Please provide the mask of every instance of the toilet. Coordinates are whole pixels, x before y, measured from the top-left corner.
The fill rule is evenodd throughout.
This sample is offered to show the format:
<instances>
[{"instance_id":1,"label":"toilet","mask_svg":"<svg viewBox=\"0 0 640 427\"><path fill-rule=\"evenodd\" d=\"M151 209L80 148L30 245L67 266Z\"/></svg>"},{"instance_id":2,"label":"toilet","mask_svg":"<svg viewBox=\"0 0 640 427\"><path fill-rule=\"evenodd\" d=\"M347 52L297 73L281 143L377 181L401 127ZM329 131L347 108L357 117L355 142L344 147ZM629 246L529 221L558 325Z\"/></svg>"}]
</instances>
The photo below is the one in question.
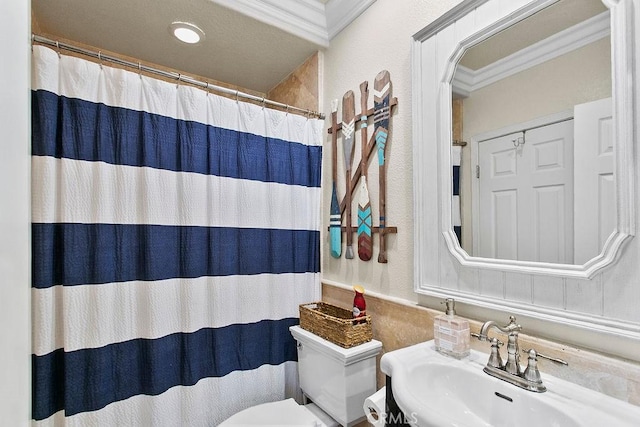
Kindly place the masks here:
<instances>
[{"instance_id":1,"label":"toilet","mask_svg":"<svg viewBox=\"0 0 640 427\"><path fill-rule=\"evenodd\" d=\"M256 425L285 426L289 425L319 427L352 426L366 419L363 409L364 400L376 391L376 356L380 351L382 346L380 342L375 340L347 349L341 347L297 326L291 326L290 330L297 343L299 380L306 404L301 406L293 399L289 399L257 405L239 412L223 422L220 426Z\"/></svg>"}]
</instances>

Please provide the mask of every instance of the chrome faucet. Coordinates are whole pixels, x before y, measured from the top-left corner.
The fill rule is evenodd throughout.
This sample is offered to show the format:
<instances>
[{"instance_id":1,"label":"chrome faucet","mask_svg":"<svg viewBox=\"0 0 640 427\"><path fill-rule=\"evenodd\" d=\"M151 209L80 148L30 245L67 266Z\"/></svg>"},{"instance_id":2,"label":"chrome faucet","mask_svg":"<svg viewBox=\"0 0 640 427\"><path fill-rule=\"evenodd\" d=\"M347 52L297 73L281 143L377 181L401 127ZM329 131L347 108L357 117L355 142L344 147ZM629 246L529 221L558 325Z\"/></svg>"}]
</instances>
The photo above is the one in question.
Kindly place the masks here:
<instances>
[{"instance_id":1,"label":"chrome faucet","mask_svg":"<svg viewBox=\"0 0 640 427\"><path fill-rule=\"evenodd\" d=\"M515 316L510 316L510 322L506 326L502 327L493 321L486 321L481 328L479 340L484 340L488 339L488 332L493 328L497 329L502 332L508 334L508 342L507 347L508 357L504 368L508 373L516 375L520 373L519 355L518 334L522 329L521 325L517 324ZM499 350L498 352L498 358L499 356Z\"/></svg>"},{"instance_id":2,"label":"chrome faucet","mask_svg":"<svg viewBox=\"0 0 640 427\"><path fill-rule=\"evenodd\" d=\"M536 392L543 392L547 390L543 384L537 366L537 358L538 354L532 349L528 351L528 363L527 367L523 372L520 366L519 355L518 335L522 328L516 321L515 316L510 316L510 322L505 326L500 326L493 321L488 321L483 324L479 334L475 335L479 340L484 341L490 340L491 344L491 354L483 371L490 375L525 389ZM507 361L503 364L500 354L499 347L502 343L495 338L490 339L488 336L489 331L494 328L508 335L507 346Z\"/></svg>"}]
</instances>

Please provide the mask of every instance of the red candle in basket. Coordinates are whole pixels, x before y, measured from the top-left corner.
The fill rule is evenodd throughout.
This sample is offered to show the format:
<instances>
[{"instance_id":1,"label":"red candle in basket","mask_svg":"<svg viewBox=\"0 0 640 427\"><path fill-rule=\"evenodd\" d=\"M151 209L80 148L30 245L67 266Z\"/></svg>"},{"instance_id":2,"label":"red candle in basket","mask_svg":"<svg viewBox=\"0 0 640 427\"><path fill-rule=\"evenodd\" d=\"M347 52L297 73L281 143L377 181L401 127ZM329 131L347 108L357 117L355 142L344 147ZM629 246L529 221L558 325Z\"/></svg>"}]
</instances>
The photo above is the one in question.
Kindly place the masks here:
<instances>
[{"instance_id":1,"label":"red candle in basket","mask_svg":"<svg viewBox=\"0 0 640 427\"><path fill-rule=\"evenodd\" d=\"M353 305L353 317L356 318L361 317L366 315L366 303L364 297L364 289L361 285L357 285L353 287L355 293Z\"/></svg>"}]
</instances>

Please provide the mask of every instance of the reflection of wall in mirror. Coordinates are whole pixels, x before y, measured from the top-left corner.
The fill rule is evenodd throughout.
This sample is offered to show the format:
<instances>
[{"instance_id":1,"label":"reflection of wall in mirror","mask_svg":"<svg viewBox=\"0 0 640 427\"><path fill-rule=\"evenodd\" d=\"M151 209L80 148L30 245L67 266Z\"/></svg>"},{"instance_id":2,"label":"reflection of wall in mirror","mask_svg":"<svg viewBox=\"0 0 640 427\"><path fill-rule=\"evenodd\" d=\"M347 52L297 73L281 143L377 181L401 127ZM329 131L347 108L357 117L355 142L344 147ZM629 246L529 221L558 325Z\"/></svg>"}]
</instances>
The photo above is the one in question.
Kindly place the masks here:
<instances>
[{"instance_id":1,"label":"reflection of wall in mirror","mask_svg":"<svg viewBox=\"0 0 640 427\"><path fill-rule=\"evenodd\" d=\"M468 140L475 135L502 128L515 123L520 123L559 112L572 109L574 105L584 103L612 96L610 38L606 37L584 47L509 77L473 92L463 101L464 115L463 123L464 137Z\"/></svg>"},{"instance_id":2,"label":"reflection of wall in mirror","mask_svg":"<svg viewBox=\"0 0 640 427\"><path fill-rule=\"evenodd\" d=\"M609 97L612 91L610 38L606 37L595 42L470 93L463 101L463 139L470 142L473 136L555 113L573 109L574 105ZM472 237L471 220L471 204L464 198L471 193L471 179L476 163L470 157L470 150L466 148L463 152L462 164L467 167L461 172L462 218L463 227L462 248L472 248Z\"/></svg>"}]
</instances>

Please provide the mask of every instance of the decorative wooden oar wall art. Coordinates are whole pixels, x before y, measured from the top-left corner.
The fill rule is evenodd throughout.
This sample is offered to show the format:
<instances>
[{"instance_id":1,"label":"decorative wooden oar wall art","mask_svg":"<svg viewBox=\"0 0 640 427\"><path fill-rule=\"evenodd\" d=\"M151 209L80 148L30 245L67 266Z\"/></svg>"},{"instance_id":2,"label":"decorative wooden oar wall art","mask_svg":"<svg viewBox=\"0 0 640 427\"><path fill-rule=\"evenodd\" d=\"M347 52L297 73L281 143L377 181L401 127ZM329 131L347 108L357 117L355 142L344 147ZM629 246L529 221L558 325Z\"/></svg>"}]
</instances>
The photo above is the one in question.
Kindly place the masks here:
<instances>
[{"instance_id":1,"label":"decorative wooden oar wall art","mask_svg":"<svg viewBox=\"0 0 640 427\"><path fill-rule=\"evenodd\" d=\"M387 146L390 140L390 130L391 112L397 104L397 98L390 97L392 86L389 71L383 70L376 77L374 83L374 108L368 109L368 81L363 82L360 86L360 115L355 115L355 96L353 90L346 91L342 101L342 122L338 122L337 116L338 99L332 102L331 126L328 130L332 143L332 197L330 223L331 255L335 258L340 258L342 251L342 232L346 233L346 246L345 257L353 260L353 233L357 233L358 257L365 262L371 259L373 252L373 234L378 234L379 246L378 263L387 263L386 235L397 233L397 227L387 226L386 215L386 183L387 165L384 154L388 152ZM371 206L368 188L368 167L372 157L378 158L379 174L379 198L378 202L379 218L379 226L373 226ZM342 134L345 180L345 196L338 202L337 176L338 136L340 130ZM361 159L355 171L352 164L357 130L360 130ZM357 219L357 227L352 226L352 205L353 197L355 192L359 192ZM373 131L368 139L368 123L372 117ZM342 218L345 218L346 226L342 226Z\"/></svg>"}]
</instances>

